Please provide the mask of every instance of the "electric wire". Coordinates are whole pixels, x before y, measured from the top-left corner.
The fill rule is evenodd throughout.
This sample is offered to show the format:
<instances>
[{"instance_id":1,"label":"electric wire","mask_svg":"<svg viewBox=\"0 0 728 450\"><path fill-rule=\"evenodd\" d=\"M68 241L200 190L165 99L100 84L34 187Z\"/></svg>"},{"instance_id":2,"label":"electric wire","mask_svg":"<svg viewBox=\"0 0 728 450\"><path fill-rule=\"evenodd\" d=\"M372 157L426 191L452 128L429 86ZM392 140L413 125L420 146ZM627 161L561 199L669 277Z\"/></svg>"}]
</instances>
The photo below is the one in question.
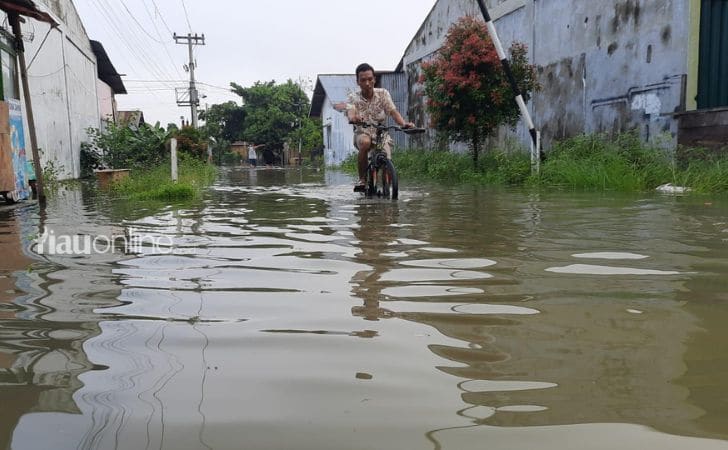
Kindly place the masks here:
<instances>
[{"instance_id":1,"label":"electric wire","mask_svg":"<svg viewBox=\"0 0 728 450\"><path fill-rule=\"evenodd\" d=\"M94 0L98 9L102 13L103 17L131 53L137 55L140 64L151 74L156 78L160 79L169 78L169 73L156 62L154 57L150 56L147 51L148 45L141 41L138 35L133 33L128 36L124 31L124 24L119 20L115 10L107 0Z\"/></svg>"},{"instance_id":2,"label":"electric wire","mask_svg":"<svg viewBox=\"0 0 728 450\"><path fill-rule=\"evenodd\" d=\"M189 17L186 5L185 0L181 0L186 20L188 27L189 32L192 33L192 27L190 23Z\"/></svg>"},{"instance_id":3,"label":"electric wire","mask_svg":"<svg viewBox=\"0 0 728 450\"><path fill-rule=\"evenodd\" d=\"M134 60L134 63L130 62L126 55L126 52L122 51L119 53L124 61L126 62L129 68L138 73L144 73L145 71L139 69L137 63L141 61ZM106 18L103 8L92 0L89 0L89 4L93 5L98 12L99 18L104 20L111 25L108 18ZM109 29L116 34L120 39L119 39L131 52L133 55L134 51L130 47L128 43L123 39L117 30L113 26ZM149 91L154 97L161 101L161 99L158 95L151 91Z\"/></svg>"},{"instance_id":4,"label":"electric wire","mask_svg":"<svg viewBox=\"0 0 728 450\"><path fill-rule=\"evenodd\" d=\"M168 72L156 62L156 58L148 53L150 49L149 45L140 38L138 34L132 33L130 35L132 39L129 39L129 43L133 41L134 46L137 47L137 50L147 63L147 67L156 72L157 76L164 74L167 76ZM96 0L100 2L104 2L107 6L108 10L112 12L109 16L112 20L119 18L117 23L117 29L121 30L125 28L120 19L121 15L117 14L111 4L106 0ZM160 76L160 78L164 78L164 76Z\"/></svg>"},{"instance_id":5,"label":"electric wire","mask_svg":"<svg viewBox=\"0 0 728 450\"><path fill-rule=\"evenodd\" d=\"M161 40L156 38L149 33L136 18L125 3L121 1L121 4L128 14L140 29L151 39L156 42L160 44L164 45L164 42Z\"/></svg>"},{"instance_id":6,"label":"electric wire","mask_svg":"<svg viewBox=\"0 0 728 450\"><path fill-rule=\"evenodd\" d=\"M156 12L159 16L163 24L169 33L170 35L174 35L174 33L169 26L164 18L164 17L158 7L155 0L151 0Z\"/></svg>"},{"instance_id":7,"label":"electric wire","mask_svg":"<svg viewBox=\"0 0 728 450\"><path fill-rule=\"evenodd\" d=\"M146 2L142 0L142 3L147 14L151 21L157 35L160 39L164 41L158 27L157 28L156 22L149 9ZM168 47L168 43L165 41L163 44L163 48L170 61L175 69L178 76L183 77L179 70L178 65L174 60L170 52Z\"/></svg>"}]
</instances>

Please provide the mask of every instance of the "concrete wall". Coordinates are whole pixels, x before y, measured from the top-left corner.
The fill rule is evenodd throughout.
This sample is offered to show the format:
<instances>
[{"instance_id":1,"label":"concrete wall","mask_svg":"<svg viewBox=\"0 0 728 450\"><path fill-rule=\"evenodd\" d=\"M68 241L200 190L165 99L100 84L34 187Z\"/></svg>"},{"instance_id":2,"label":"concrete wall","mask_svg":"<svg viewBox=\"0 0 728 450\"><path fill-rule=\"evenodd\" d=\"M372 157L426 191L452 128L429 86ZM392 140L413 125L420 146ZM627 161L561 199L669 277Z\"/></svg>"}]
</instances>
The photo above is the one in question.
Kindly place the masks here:
<instances>
[{"instance_id":1,"label":"concrete wall","mask_svg":"<svg viewBox=\"0 0 728 450\"><path fill-rule=\"evenodd\" d=\"M538 67L538 78L544 89L534 95L528 106L537 128L541 130L546 149L555 140L585 132L614 132L637 128L644 139L650 140L667 131L674 143L677 125L671 114L685 108L685 86L692 81L687 79L691 13L689 0L615 0L604 2L596 0L561 1L508 0L499 2L487 0L489 11L494 19L499 36L506 48L515 40L528 44L530 61ZM403 61L410 80L409 116L421 120L427 120L421 88L416 82L421 62L431 58L444 41L448 28L462 16L468 14L481 17L476 0L439 0L406 50ZM502 130L493 144L515 134L526 146L530 139L521 122L514 131Z\"/></svg>"},{"instance_id":2,"label":"concrete wall","mask_svg":"<svg viewBox=\"0 0 728 450\"><path fill-rule=\"evenodd\" d=\"M87 139L86 129L90 127L98 128L100 124L96 61L84 28L72 2L68 0L43 0L35 2L38 8L50 14L60 25L51 31L48 24L29 19L21 26L24 33L34 32L33 42L24 41L28 73L38 144L41 151L41 165L45 167L51 160L59 171L60 179L80 177L80 144ZM30 142L26 123L26 142Z\"/></svg>"}]
</instances>

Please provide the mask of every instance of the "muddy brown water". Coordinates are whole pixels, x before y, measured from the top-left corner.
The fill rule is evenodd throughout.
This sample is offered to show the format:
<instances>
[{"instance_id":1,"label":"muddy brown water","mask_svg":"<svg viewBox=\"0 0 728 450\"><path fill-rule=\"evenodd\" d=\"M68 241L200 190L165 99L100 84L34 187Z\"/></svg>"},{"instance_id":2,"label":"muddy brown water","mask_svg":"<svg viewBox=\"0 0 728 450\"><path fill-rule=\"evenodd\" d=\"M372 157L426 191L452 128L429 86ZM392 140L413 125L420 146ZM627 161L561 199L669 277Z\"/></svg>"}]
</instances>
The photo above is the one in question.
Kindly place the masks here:
<instances>
[{"instance_id":1,"label":"muddy brown water","mask_svg":"<svg viewBox=\"0 0 728 450\"><path fill-rule=\"evenodd\" d=\"M728 449L728 200L724 198L507 190L419 185L402 180L400 201L367 200L351 192L351 177L336 172L262 169L227 169L199 201L179 205L111 203L80 186L58 194L42 216L35 204L0 210L0 447L18 449L671 449ZM99 238L143 237L136 248L117 238L114 246L100 245ZM95 239L96 248L85 253L84 236Z\"/></svg>"}]
</instances>

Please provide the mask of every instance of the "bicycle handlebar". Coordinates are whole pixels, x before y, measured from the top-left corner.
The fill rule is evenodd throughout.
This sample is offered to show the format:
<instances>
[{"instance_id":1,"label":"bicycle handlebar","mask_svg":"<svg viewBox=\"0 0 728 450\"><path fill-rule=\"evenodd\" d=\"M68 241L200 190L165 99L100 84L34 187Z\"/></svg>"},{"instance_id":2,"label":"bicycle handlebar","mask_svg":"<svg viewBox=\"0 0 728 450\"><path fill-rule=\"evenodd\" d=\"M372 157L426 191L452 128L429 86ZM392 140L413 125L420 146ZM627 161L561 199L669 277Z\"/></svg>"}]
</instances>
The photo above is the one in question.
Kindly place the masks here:
<instances>
[{"instance_id":1,"label":"bicycle handlebar","mask_svg":"<svg viewBox=\"0 0 728 450\"><path fill-rule=\"evenodd\" d=\"M383 131L392 130L399 131L403 132L407 134L413 134L422 133L426 131L424 128L403 128L399 126L388 126L380 124L361 121L355 122L350 121L349 123L352 125L370 127L374 128L378 131Z\"/></svg>"}]
</instances>

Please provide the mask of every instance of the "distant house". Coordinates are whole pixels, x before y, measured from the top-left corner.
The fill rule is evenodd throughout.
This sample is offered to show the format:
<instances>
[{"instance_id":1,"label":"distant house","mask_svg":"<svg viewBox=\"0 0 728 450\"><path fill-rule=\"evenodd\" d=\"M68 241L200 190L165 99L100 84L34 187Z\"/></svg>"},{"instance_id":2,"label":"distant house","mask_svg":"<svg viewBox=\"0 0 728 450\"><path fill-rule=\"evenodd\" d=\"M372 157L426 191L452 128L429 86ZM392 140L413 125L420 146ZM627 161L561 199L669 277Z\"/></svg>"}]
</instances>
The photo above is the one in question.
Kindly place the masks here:
<instances>
[{"instance_id":1,"label":"distant house","mask_svg":"<svg viewBox=\"0 0 728 450\"><path fill-rule=\"evenodd\" d=\"M324 161L326 165L336 165L341 163L351 154L355 152L353 141L353 129L344 114L335 108L337 104L346 102L349 93L358 90L355 76L351 74L327 75L318 75L313 95L310 116L321 118L323 128L324 154Z\"/></svg>"},{"instance_id":2,"label":"distant house","mask_svg":"<svg viewBox=\"0 0 728 450\"><path fill-rule=\"evenodd\" d=\"M353 129L344 113L337 110L336 106L344 104L347 100L349 93L359 91L354 74L324 74L318 76L313 95L310 116L322 119L324 147L323 151L324 161L327 166L340 164L352 154L356 152L353 142ZM407 109L407 82L406 73L401 72L377 72L377 86L386 88L390 93L398 110L404 114ZM406 148L410 142L403 133L391 133L396 148ZM390 117L389 124L394 124Z\"/></svg>"},{"instance_id":3,"label":"distant house","mask_svg":"<svg viewBox=\"0 0 728 450\"><path fill-rule=\"evenodd\" d=\"M101 43L97 41L91 40L90 42L97 61L97 93L99 105L100 118L102 125L106 123L117 123L118 111L115 95L119 94L126 94L127 92L120 76L114 67Z\"/></svg>"},{"instance_id":4,"label":"distant house","mask_svg":"<svg viewBox=\"0 0 728 450\"><path fill-rule=\"evenodd\" d=\"M248 144L243 141L236 141L231 143L229 147L230 152L234 153L238 155L241 161L248 161Z\"/></svg>"},{"instance_id":5,"label":"distant house","mask_svg":"<svg viewBox=\"0 0 728 450\"><path fill-rule=\"evenodd\" d=\"M123 125L137 127L145 123L143 112L139 110L132 110L130 111L118 111L116 123L118 125Z\"/></svg>"},{"instance_id":6,"label":"distant house","mask_svg":"<svg viewBox=\"0 0 728 450\"><path fill-rule=\"evenodd\" d=\"M728 9L725 0L678 0L667 2L631 0L573 0L553 2L530 2L522 0L485 0L505 49L515 40L528 44L530 61L538 67L538 78L544 89L534 94L528 105L537 129L541 130L546 149L553 141L582 133L613 132L637 129L644 140L651 140L666 133L676 144L724 145L728 138L728 41L725 37L725 25L728 21ZM409 118L420 123L428 121L422 87L417 81L422 63L432 58L443 43L450 26L464 15L482 17L476 0L438 0L407 47L399 67L409 75ZM521 122L515 132L523 143L530 142L527 131ZM512 133L505 129L498 135L502 138Z\"/></svg>"}]
</instances>

